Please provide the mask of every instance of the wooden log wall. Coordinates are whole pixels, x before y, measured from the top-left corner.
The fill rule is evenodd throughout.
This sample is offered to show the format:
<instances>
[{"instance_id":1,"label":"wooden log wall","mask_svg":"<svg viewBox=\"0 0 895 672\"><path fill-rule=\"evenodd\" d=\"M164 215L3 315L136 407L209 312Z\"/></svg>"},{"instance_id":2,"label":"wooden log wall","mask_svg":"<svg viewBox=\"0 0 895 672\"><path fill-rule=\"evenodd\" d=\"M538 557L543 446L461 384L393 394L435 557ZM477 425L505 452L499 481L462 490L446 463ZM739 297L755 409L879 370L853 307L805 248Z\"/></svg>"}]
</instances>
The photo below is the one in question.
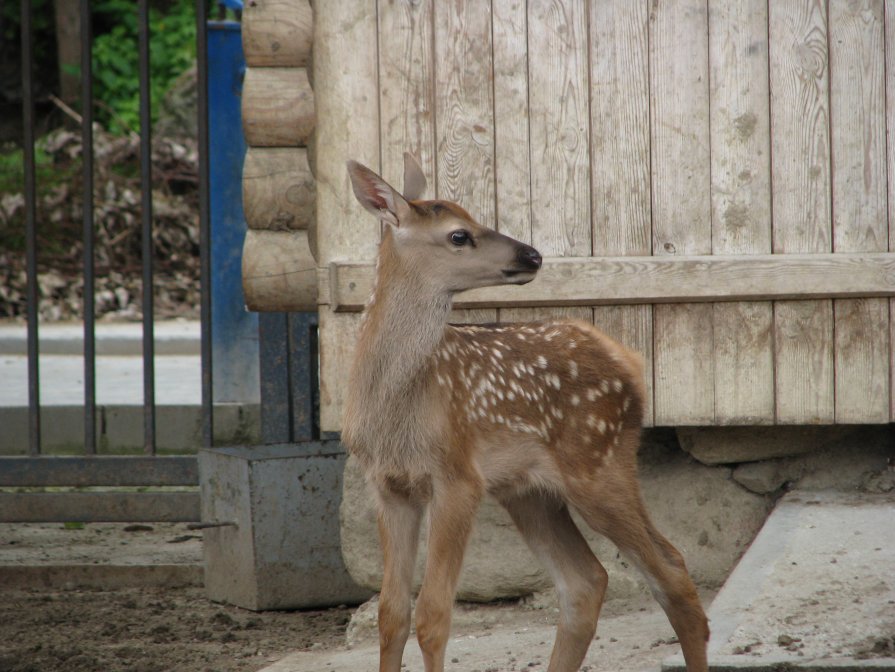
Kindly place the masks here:
<instances>
[{"instance_id":1,"label":"wooden log wall","mask_svg":"<svg viewBox=\"0 0 895 672\"><path fill-rule=\"evenodd\" d=\"M310 165L308 148L313 136L315 121L315 102L308 75L313 37L313 13L308 0L248 0L245 4L242 23L243 48L247 67L243 87L242 113L244 134L248 147L243 170L243 204L248 230L243 250L243 287L248 309L259 311L314 311L317 307L317 275L314 251L316 234L315 209L315 184Z\"/></svg>"},{"instance_id":2,"label":"wooden log wall","mask_svg":"<svg viewBox=\"0 0 895 672\"><path fill-rule=\"evenodd\" d=\"M342 395L361 308L370 287L378 230L354 201L343 162L359 159L399 186L403 150L419 155L431 186L429 196L458 200L483 223L537 246L548 259L538 280L524 288L488 289L459 296L459 319L518 320L570 315L590 320L643 354L651 398L648 425L716 425L883 423L895 421L895 145L885 139L895 131L895 9L883 0L661 0L490 0L363 0L316 5L313 79L317 90L318 247L323 430L339 430Z\"/></svg>"}]
</instances>

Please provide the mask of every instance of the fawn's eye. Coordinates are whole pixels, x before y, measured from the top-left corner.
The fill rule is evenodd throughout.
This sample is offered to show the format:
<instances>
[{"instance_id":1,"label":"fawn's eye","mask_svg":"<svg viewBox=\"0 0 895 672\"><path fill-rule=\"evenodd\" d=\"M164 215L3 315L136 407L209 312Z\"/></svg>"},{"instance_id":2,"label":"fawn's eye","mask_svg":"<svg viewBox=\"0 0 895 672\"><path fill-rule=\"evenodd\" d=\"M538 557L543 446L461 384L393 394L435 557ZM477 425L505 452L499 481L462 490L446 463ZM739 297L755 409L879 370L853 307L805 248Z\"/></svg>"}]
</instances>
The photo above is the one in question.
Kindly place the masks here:
<instances>
[{"instance_id":1,"label":"fawn's eye","mask_svg":"<svg viewBox=\"0 0 895 672\"><path fill-rule=\"evenodd\" d=\"M453 232L449 235L450 242L457 247L461 247L465 245L471 241L471 237L467 231L461 229Z\"/></svg>"}]
</instances>

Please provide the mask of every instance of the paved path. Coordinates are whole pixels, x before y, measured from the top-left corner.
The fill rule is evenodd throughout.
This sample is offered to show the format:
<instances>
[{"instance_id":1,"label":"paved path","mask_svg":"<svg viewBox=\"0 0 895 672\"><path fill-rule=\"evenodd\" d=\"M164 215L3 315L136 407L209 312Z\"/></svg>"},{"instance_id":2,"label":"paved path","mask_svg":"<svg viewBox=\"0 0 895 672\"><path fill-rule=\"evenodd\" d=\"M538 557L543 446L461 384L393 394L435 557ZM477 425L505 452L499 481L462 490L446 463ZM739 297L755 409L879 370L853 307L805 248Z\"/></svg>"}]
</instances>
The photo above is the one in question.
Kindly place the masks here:
<instances>
[{"instance_id":1,"label":"paved path","mask_svg":"<svg viewBox=\"0 0 895 672\"><path fill-rule=\"evenodd\" d=\"M709 650L711 670L895 670L895 493L884 495L827 492L793 491L782 499L717 596L708 612L713 632ZM665 669L682 669L680 659L667 661Z\"/></svg>"},{"instance_id":2,"label":"paved path","mask_svg":"<svg viewBox=\"0 0 895 672\"><path fill-rule=\"evenodd\" d=\"M142 405L143 399L142 326L136 323L97 325L97 355L96 364L97 405ZM199 325L195 322L159 322L155 330L156 355L155 360L156 402L161 405L193 405L201 402L201 369L198 354ZM39 359L41 403L46 406L71 406L84 404L83 330L80 324L42 325L39 332L41 355ZM23 324L0 324L0 407L28 406L28 380L26 348L26 330Z\"/></svg>"}]
</instances>

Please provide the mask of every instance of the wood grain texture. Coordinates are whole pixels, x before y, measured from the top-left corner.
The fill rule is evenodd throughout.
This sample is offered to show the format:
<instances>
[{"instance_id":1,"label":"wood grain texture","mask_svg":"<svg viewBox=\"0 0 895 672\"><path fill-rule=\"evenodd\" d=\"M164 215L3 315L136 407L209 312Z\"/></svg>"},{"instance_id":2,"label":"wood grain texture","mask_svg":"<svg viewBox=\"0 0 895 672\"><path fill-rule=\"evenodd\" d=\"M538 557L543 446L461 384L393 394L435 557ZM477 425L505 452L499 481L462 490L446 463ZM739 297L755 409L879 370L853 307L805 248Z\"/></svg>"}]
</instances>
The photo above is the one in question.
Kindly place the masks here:
<instances>
[{"instance_id":1,"label":"wood grain texture","mask_svg":"<svg viewBox=\"0 0 895 672\"><path fill-rule=\"evenodd\" d=\"M775 419L774 384L773 315L772 305L767 302L745 302L717 303L712 305L714 359L715 425L754 425L773 424Z\"/></svg>"},{"instance_id":2,"label":"wood grain texture","mask_svg":"<svg viewBox=\"0 0 895 672\"><path fill-rule=\"evenodd\" d=\"M598 256L647 255L651 253L650 155L648 50L649 20L647 3L641 2L606 2L592 0L589 5L591 149L591 217L594 255ZM594 323L611 336L640 353L644 360L647 403L644 411L645 425L653 425L653 314L651 305L594 307Z\"/></svg>"},{"instance_id":3,"label":"wood grain texture","mask_svg":"<svg viewBox=\"0 0 895 672\"><path fill-rule=\"evenodd\" d=\"M769 3L772 176L772 200L774 216L773 245L775 254L823 253L832 251L831 218L831 177L830 172L828 38L826 4L821 0L799 0L785 3ZM780 302L775 305L775 392L778 423L833 422L833 313L831 301L813 303Z\"/></svg>"},{"instance_id":4,"label":"wood grain texture","mask_svg":"<svg viewBox=\"0 0 895 672\"><path fill-rule=\"evenodd\" d=\"M435 16L438 33L435 38L436 70L435 102L436 118L437 177L436 189L438 198L459 202L483 225L493 228L495 224L493 103L491 81L491 24L488 4L469 0L436 3Z\"/></svg>"},{"instance_id":5,"label":"wood grain texture","mask_svg":"<svg viewBox=\"0 0 895 672\"><path fill-rule=\"evenodd\" d=\"M529 60L527 37L527 9L525 0L492 0L493 75L495 196L496 200L495 216L498 231L527 243L532 243L531 193L529 89L528 84ZM498 309L497 317L499 322L510 322L515 320L512 313Z\"/></svg>"},{"instance_id":6,"label":"wood grain texture","mask_svg":"<svg viewBox=\"0 0 895 672\"><path fill-rule=\"evenodd\" d=\"M408 150L419 159L429 183L429 196L434 196L435 164L435 139L434 94L435 80L432 30L433 26L432 1L389 0L378 3L378 24L380 38L387 46L379 51L379 69L380 77L379 96L381 121L380 126L383 177L399 190L403 188L403 153Z\"/></svg>"},{"instance_id":7,"label":"wood grain texture","mask_svg":"<svg viewBox=\"0 0 895 672\"><path fill-rule=\"evenodd\" d=\"M776 413L776 419L779 424L832 424L834 420L833 385L833 340L827 335L832 333L833 323L832 301L779 301L775 305Z\"/></svg>"},{"instance_id":8,"label":"wood grain texture","mask_svg":"<svg viewBox=\"0 0 895 672\"><path fill-rule=\"evenodd\" d=\"M711 425L714 421L712 305L706 304L679 303L654 306L654 358L654 391L655 399L654 421L656 426L693 425Z\"/></svg>"},{"instance_id":9,"label":"wood grain texture","mask_svg":"<svg viewBox=\"0 0 895 672\"><path fill-rule=\"evenodd\" d=\"M873 1L851 2L833 0L829 3L833 218L833 245L836 252L885 252L888 248L886 143L885 44L883 4ZM890 413L889 367L890 355L888 302L884 299L870 300L842 300L834 302L835 373L835 418L837 423L886 422Z\"/></svg>"},{"instance_id":10,"label":"wood grain texture","mask_svg":"<svg viewBox=\"0 0 895 672\"><path fill-rule=\"evenodd\" d=\"M880 252L888 249L887 203L885 54L883 5L875 0L830 0L830 98L831 112L833 215L833 249L837 252Z\"/></svg>"},{"instance_id":11,"label":"wood grain texture","mask_svg":"<svg viewBox=\"0 0 895 672\"><path fill-rule=\"evenodd\" d=\"M435 37L436 79L435 94L437 173L435 189L437 197L460 203L482 225L492 228L496 226L496 210L494 172L494 111L492 81L491 17L489 4L474 0L456 0L435 3L435 25L439 28ZM496 322L497 310L488 310L474 314L455 314L455 319L464 322Z\"/></svg>"},{"instance_id":12,"label":"wood grain texture","mask_svg":"<svg viewBox=\"0 0 895 672\"><path fill-rule=\"evenodd\" d=\"M532 243L531 198L531 175L529 134L530 118L528 105L529 91L528 85L529 55L527 49L527 25L526 4L524 0L492 0L494 116L495 152L494 156L497 229L503 233L527 243Z\"/></svg>"},{"instance_id":13,"label":"wood grain texture","mask_svg":"<svg viewBox=\"0 0 895 672\"><path fill-rule=\"evenodd\" d=\"M678 2L652 3L650 18L650 68L652 183L653 253L659 255L694 255L711 253L711 223L709 129L708 17L705 2L700 0L682 0Z\"/></svg>"},{"instance_id":14,"label":"wood grain texture","mask_svg":"<svg viewBox=\"0 0 895 672\"><path fill-rule=\"evenodd\" d=\"M344 3L319 2L315 6L314 81L319 82L316 101L319 120L315 132L318 221L317 239L320 265L325 266L335 258L373 262L378 242L378 224L356 203L345 166L346 159L352 158L378 171L380 151L379 143L377 25L375 0ZM359 324L358 315L335 315L325 306L320 308L320 365L321 431L340 431L344 389Z\"/></svg>"},{"instance_id":15,"label":"wood grain texture","mask_svg":"<svg viewBox=\"0 0 895 672\"><path fill-rule=\"evenodd\" d=\"M286 230L291 229L308 229L314 217L315 182L308 165L307 151L303 148L259 148L249 147L246 153L243 170L243 208L247 226L256 229Z\"/></svg>"},{"instance_id":16,"label":"wood grain texture","mask_svg":"<svg viewBox=\"0 0 895 672\"><path fill-rule=\"evenodd\" d=\"M244 243L242 259L242 285L247 308L252 311L270 312L316 311L318 302L317 287L317 264L311 253L307 231L269 231L248 229Z\"/></svg>"},{"instance_id":17,"label":"wood grain texture","mask_svg":"<svg viewBox=\"0 0 895 672\"><path fill-rule=\"evenodd\" d=\"M831 232L829 95L826 10L824 0L800 0L769 4L771 121L772 127L772 192L774 216L773 244L775 253L819 253L831 251Z\"/></svg>"},{"instance_id":18,"label":"wood grain texture","mask_svg":"<svg viewBox=\"0 0 895 672\"><path fill-rule=\"evenodd\" d=\"M309 64L314 34L313 13L308 0L250 0L244 4L242 15L241 28L243 48L246 64L251 67L260 66L305 67Z\"/></svg>"},{"instance_id":19,"label":"wood grain texture","mask_svg":"<svg viewBox=\"0 0 895 672\"><path fill-rule=\"evenodd\" d=\"M683 0L675 3L652 3L650 10L649 62L651 103L650 109L653 251L657 255L707 254L711 252L711 219L709 147L708 22L706 3L698 0ZM711 424L714 419L714 395L712 309L707 305L681 304L654 307L655 425Z\"/></svg>"},{"instance_id":20,"label":"wood grain texture","mask_svg":"<svg viewBox=\"0 0 895 672\"><path fill-rule=\"evenodd\" d=\"M733 3L722 0L711 0L709 4L709 23L712 235L712 253L718 255L743 254L769 254L771 248L770 142L767 3L763 0L748 0ZM747 302L715 304L712 310L714 338L714 391L715 425L769 424L774 422L773 310L770 303Z\"/></svg>"},{"instance_id":21,"label":"wood grain texture","mask_svg":"<svg viewBox=\"0 0 895 672\"><path fill-rule=\"evenodd\" d=\"M598 256L651 255L650 156L650 104L648 62L649 17L646 2L608 2L592 0L590 4L591 154L593 253Z\"/></svg>"},{"instance_id":22,"label":"wood grain texture","mask_svg":"<svg viewBox=\"0 0 895 672\"><path fill-rule=\"evenodd\" d=\"M888 421L890 408L889 372L890 350L889 315L889 301L885 299L853 299L834 301L835 339L835 420L836 424L857 423L884 423Z\"/></svg>"},{"instance_id":23,"label":"wood grain texture","mask_svg":"<svg viewBox=\"0 0 895 672\"><path fill-rule=\"evenodd\" d=\"M529 81L532 200L532 243L542 254L552 256L589 255L593 252L590 215L588 76L586 5L578 0L531 0L528 5Z\"/></svg>"},{"instance_id":24,"label":"wood grain texture","mask_svg":"<svg viewBox=\"0 0 895 672\"><path fill-rule=\"evenodd\" d=\"M887 216L889 231L889 252L895 252L895 169L891 168L895 165L895 3L885 3L885 13L884 18L885 28L886 80L886 112L888 173L887 174L888 202ZM889 300L890 342L889 362L890 378L889 391L890 395L890 421L895 422L895 298Z\"/></svg>"},{"instance_id":25,"label":"wood grain texture","mask_svg":"<svg viewBox=\"0 0 895 672\"><path fill-rule=\"evenodd\" d=\"M314 130L315 120L315 103L307 72L304 68L247 68L243 85L242 104L243 130L247 144L251 146L306 146Z\"/></svg>"},{"instance_id":26,"label":"wood grain texture","mask_svg":"<svg viewBox=\"0 0 895 672\"><path fill-rule=\"evenodd\" d=\"M458 294L455 304L467 307L546 307L688 302L749 301L826 298L889 297L895 295L895 254L841 254L820 255L743 255L739 256L582 258L570 257L547 257L537 278L529 285L482 288ZM368 297L373 280L373 263L336 262L330 267L327 294L332 304L346 311L360 310Z\"/></svg>"}]
</instances>

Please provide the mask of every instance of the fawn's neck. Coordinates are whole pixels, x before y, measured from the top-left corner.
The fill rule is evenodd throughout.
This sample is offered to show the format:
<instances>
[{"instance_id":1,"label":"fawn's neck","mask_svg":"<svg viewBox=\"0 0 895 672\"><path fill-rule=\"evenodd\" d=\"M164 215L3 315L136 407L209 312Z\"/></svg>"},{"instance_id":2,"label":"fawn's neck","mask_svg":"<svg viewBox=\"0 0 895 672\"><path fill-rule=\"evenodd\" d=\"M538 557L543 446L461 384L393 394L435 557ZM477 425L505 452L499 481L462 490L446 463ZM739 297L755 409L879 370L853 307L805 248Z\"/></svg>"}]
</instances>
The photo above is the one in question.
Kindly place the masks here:
<instances>
[{"instance_id":1,"label":"fawn's neck","mask_svg":"<svg viewBox=\"0 0 895 672\"><path fill-rule=\"evenodd\" d=\"M358 348L363 355L358 359L354 382L367 392L387 397L405 391L426 374L432 354L442 339L451 309L452 297L450 293L436 287L423 268L418 267L412 260L403 259L395 252L389 233L381 244L373 295L364 312L364 321L361 329Z\"/></svg>"}]
</instances>

